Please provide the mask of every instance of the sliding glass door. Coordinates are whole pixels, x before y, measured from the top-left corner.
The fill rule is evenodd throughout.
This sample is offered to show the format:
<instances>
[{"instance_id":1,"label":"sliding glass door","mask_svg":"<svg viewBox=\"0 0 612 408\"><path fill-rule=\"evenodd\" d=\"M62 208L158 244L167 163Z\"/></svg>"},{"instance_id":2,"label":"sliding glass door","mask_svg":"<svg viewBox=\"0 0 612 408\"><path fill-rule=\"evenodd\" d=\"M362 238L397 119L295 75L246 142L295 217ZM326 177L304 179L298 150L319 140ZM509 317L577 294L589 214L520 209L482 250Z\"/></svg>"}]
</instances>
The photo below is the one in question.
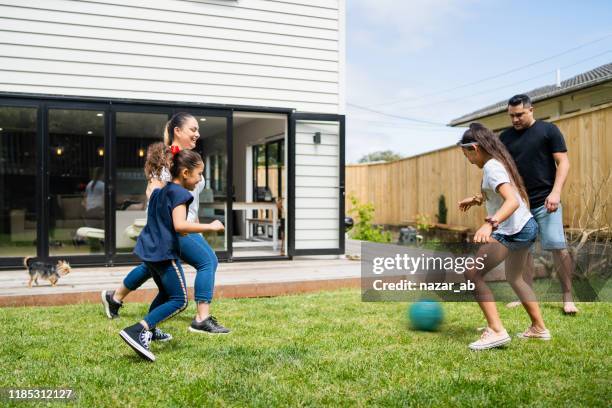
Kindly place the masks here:
<instances>
[{"instance_id":1,"label":"sliding glass door","mask_svg":"<svg viewBox=\"0 0 612 408\"><path fill-rule=\"evenodd\" d=\"M146 223L146 180L144 166L148 145L163 140L164 127L172 114L181 111L189 112L196 118L201 136L195 148L205 161L205 186L199 194L199 219L203 224L218 220L226 226L225 232L204 235L221 260L230 258L231 250L232 211L231 152L232 117L230 110L207 110L185 107L102 101L98 102L5 98L0 103L0 268L21 266L24 255L50 260L65 259L76 265L125 264L139 261L132 253L140 232Z\"/></svg>"},{"instance_id":2,"label":"sliding glass door","mask_svg":"<svg viewBox=\"0 0 612 408\"><path fill-rule=\"evenodd\" d=\"M107 181L105 177L105 155L108 154L105 142L105 130L106 112L104 106L96 107L59 106L48 108L48 142L46 153L48 191L47 206L47 234L49 256L63 257L69 255L105 254L105 217L106 213L105 198L107 194Z\"/></svg>"},{"instance_id":3,"label":"sliding glass door","mask_svg":"<svg viewBox=\"0 0 612 408\"><path fill-rule=\"evenodd\" d=\"M0 259L15 258L27 256L35 256L37 249L37 232L40 222L37 212L36 193L37 179L37 116L39 111L36 106L0 106Z\"/></svg>"},{"instance_id":4,"label":"sliding glass door","mask_svg":"<svg viewBox=\"0 0 612 408\"><path fill-rule=\"evenodd\" d=\"M198 123L200 136L195 149L202 157L205 165L204 174L206 185L199 195L199 202L198 215L201 223L209 223L215 220L222 222L225 226L225 231L218 233L204 233L205 238L221 259L229 258L231 249L230 234L233 225L232 218L226 215L231 214L232 199L230 154L231 150L231 113L227 111L215 111L188 109L182 110L193 114Z\"/></svg>"},{"instance_id":5,"label":"sliding glass door","mask_svg":"<svg viewBox=\"0 0 612 408\"><path fill-rule=\"evenodd\" d=\"M229 111L207 111L191 109L170 109L159 107L115 106L111 115L112 121L111 127L112 141L114 145L113 166L110 177L114 180L110 200L113 204L113 212L109 215L113 233L111 237L113 252L111 258L112 263L134 262L136 258L132 253L139 235L146 223L146 209L147 201L145 193L147 182L144 171L147 149L150 144L163 141L164 127L172 114L181 111L192 113L198 122L200 136L195 149L202 157L205 163L205 187L199 194L199 219L201 223L209 223L216 219L226 224L226 232L204 234L207 240L220 258L228 258L228 244L226 209L228 205L228 131Z\"/></svg>"},{"instance_id":6,"label":"sliding glass door","mask_svg":"<svg viewBox=\"0 0 612 408\"><path fill-rule=\"evenodd\" d=\"M157 111L134 111L125 110L114 112L114 136L115 148L114 173L115 187L112 198L114 214L114 219L111 223L115 228L114 239L115 254L131 254L136 243L139 234L146 222L146 208L147 202L146 193L147 181L144 171L147 149L150 144L161 141L165 125L169 118L169 112L163 110Z\"/></svg>"}]
</instances>

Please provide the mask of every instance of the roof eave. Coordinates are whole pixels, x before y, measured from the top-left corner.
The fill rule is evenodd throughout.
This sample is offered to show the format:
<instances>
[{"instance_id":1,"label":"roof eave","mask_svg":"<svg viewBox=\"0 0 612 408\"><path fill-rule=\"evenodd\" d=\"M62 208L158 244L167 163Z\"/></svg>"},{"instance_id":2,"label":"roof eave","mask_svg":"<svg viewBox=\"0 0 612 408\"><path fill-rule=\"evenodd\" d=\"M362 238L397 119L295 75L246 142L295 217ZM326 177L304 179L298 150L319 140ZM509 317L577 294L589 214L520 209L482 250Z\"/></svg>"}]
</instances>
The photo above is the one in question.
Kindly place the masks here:
<instances>
[{"instance_id":1,"label":"roof eave","mask_svg":"<svg viewBox=\"0 0 612 408\"><path fill-rule=\"evenodd\" d=\"M534 103L560 96L566 95L566 94L580 90L589 88L612 80L609 76L602 78L598 78L594 80L565 88L559 91L553 91L533 98L532 100ZM491 116L504 111L504 106L490 111L481 112L476 114L472 114L455 119L450 122L447 126L455 127L485 117Z\"/></svg>"}]
</instances>

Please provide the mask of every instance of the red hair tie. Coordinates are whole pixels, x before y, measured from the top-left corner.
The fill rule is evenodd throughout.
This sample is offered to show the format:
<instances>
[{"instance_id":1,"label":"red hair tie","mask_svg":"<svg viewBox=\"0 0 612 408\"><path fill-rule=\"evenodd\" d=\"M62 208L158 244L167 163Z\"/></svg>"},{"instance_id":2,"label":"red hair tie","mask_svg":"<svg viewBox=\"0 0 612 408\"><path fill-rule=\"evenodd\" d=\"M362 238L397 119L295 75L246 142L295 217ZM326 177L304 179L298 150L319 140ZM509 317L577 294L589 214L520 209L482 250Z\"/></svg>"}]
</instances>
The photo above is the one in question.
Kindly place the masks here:
<instances>
[{"instance_id":1,"label":"red hair tie","mask_svg":"<svg viewBox=\"0 0 612 408\"><path fill-rule=\"evenodd\" d=\"M180 147L176 145L172 145L170 149L173 156L180 152Z\"/></svg>"}]
</instances>

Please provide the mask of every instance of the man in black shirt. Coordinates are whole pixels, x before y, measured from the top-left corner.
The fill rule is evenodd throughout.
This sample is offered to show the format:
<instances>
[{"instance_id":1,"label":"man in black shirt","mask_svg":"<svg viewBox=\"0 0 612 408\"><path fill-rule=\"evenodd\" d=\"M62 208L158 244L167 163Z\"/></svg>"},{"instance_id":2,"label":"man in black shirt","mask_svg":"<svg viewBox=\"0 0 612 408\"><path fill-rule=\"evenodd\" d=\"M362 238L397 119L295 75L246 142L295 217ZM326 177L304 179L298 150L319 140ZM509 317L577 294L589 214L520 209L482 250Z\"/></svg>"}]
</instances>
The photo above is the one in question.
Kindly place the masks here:
<instances>
[{"instance_id":1,"label":"man in black shirt","mask_svg":"<svg viewBox=\"0 0 612 408\"><path fill-rule=\"evenodd\" d=\"M563 228L561 194L570 167L564 137L554 124L534 119L532 103L528 95L515 95L508 101L508 113L512 122L512 127L502 132L500 138L514 159L528 192L531 212L539 226L542 249L551 250L561 283L563 292L563 309L566 314L575 314L577 309L573 301L571 279L573 267L573 262L567 250ZM533 278L532 270L525 274L525 279L531 286ZM533 260L530 254L530 264L533 265Z\"/></svg>"}]
</instances>

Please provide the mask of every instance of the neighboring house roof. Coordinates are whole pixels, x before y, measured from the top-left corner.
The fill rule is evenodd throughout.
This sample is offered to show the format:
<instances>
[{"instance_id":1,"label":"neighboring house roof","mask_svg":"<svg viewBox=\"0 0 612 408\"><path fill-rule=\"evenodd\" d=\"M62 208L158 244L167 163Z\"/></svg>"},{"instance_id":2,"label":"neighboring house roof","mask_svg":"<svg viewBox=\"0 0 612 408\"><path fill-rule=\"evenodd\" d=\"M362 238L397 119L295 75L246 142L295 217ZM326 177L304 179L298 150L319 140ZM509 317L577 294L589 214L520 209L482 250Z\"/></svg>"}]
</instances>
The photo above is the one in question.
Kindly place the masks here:
<instances>
[{"instance_id":1,"label":"neighboring house roof","mask_svg":"<svg viewBox=\"0 0 612 408\"><path fill-rule=\"evenodd\" d=\"M612 80L612 62L588 71L577 75L567 80L561 82L561 86L549 85L534 89L525 93L531 97L533 103L586 88L608 81ZM505 100L452 120L449 126L456 126L463 123L470 122L476 119L492 115L504 111L507 106L507 100Z\"/></svg>"}]
</instances>

